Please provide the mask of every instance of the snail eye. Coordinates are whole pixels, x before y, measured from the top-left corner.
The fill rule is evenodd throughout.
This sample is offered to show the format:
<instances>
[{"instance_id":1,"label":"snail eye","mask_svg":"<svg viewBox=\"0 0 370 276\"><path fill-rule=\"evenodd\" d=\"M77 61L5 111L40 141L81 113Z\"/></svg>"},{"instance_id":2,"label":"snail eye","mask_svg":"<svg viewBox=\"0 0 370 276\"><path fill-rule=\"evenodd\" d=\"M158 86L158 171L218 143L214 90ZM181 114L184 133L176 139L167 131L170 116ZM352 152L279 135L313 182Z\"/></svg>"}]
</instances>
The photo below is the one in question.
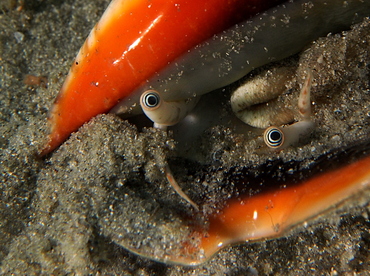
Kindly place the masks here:
<instances>
[{"instance_id":1,"label":"snail eye","mask_svg":"<svg viewBox=\"0 0 370 276\"><path fill-rule=\"evenodd\" d=\"M284 134L279 128L275 127L270 127L268 128L267 128L264 134L264 140L268 147L269 146L271 148L277 148L281 146L284 142Z\"/></svg>"},{"instance_id":2,"label":"snail eye","mask_svg":"<svg viewBox=\"0 0 370 276\"><path fill-rule=\"evenodd\" d=\"M142 104L147 108L153 108L157 107L160 103L160 97L158 93L154 91L149 91L151 92L144 92L146 93L142 98Z\"/></svg>"}]
</instances>

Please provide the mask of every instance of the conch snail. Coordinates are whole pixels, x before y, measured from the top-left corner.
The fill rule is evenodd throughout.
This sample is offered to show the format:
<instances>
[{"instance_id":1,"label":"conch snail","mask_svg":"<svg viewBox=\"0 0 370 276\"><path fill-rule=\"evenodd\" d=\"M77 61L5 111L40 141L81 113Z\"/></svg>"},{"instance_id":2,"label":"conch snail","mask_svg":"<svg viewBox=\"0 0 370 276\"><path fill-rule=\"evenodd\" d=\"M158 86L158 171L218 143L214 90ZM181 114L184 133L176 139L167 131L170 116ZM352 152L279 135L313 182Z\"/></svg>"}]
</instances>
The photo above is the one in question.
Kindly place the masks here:
<instances>
[{"instance_id":1,"label":"conch snail","mask_svg":"<svg viewBox=\"0 0 370 276\"><path fill-rule=\"evenodd\" d=\"M163 61L149 74L144 65L153 62L145 60L155 51L150 46L147 55L137 54L144 67L140 67L128 55L143 47L141 43L147 43L149 35L162 21L164 17L162 12L141 30L133 31L140 37L134 38L119 51L117 57L103 57L112 45L113 36L107 36L108 45L95 48L98 35L108 30L108 13L119 17L117 10L132 8L134 1L114 1L83 46L60 93L52 110L50 120L52 127L52 133L49 141L41 153L48 154L82 124L98 113L107 112L120 100L122 101L113 108L111 112L133 114L138 111L141 103L145 112L149 105L154 109L147 114L153 119L155 127L165 128L175 124L186 116L203 94L236 81L253 69L266 63L286 57L299 51L308 43L317 37L346 28L370 13L370 3L359 1L347 1L345 6L341 1L301 1L288 2L270 9L222 32L224 26L217 31L210 31L208 36L218 33L201 44L203 38L191 45L175 57L171 54L172 59ZM187 264L199 264L225 245L245 239L256 238L241 226L241 221L246 221L242 215L235 216L236 212L247 212L236 203L223 211L222 218L211 219L209 236L202 239L192 256L173 258L158 257L159 260ZM303 212L294 219L288 213L274 214L278 219L286 215L287 219L281 219L280 227L274 228L272 233L265 229L272 226L267 223L260 225L266 205L264 201L259 201L259 210L248 210L248 215L257 229L261 229L260 234L265 237L275 236L287 227L310 216ZM368 179L367 168L369 161L367 157L359 161L340 170L338 175L347 175L351 170L359 172L357 176L340 185L348 185L348 190L344 187L345 193ZM119 74L110 76L110 71L103 66L97 66L94 61L95 55L115 70L128 70L130 75L127 80L135 80L135 84L130 83L124 95L119 95L121 87L115 86L123 76ZM319 177L307 182L302 190L310 186L318 187ZM277 138L275 130L267 132L274 142L283 139ZM330 204L340 201L344 196L340 195L335 199L331 198ZM303 127L299 133L303 133L312 128L311 124ZM257 197L248 201L244 206L253 206ZM91 91L109 91L109 93L90 94ZM311 119L305 120L305 116L310 112L302 112L303 120L311 123ZM166 171L169 179L174 178L168 167ZM277 198L282 202L290 194ZM220 222L224 225L224 229L216 229ZM164 106L165 113L155 114ZM72 90L71 84L77 85L78 89ZM163 47L165 53L170 52L169 48ZM132 14L126 13L127 17L135 15L136 10ZM267 221L271 217L265 216L262 221ZM267 213L272 216L271 205ZM182 13L181 3L177 12ZM237 221L236 225L228 222L233 220ZM231 237L232 232L241 233ZM309 99L304 106L308 107ZM152 35L148 41L154 40ZM199 207L194 202L193 207ZM85 66L90 70L84 71ZM332 176L329 172L325 176ZM304 87L309 87L309 82ZM186 199L186 194L181 196Z\"/></svg>"}]
</instances>

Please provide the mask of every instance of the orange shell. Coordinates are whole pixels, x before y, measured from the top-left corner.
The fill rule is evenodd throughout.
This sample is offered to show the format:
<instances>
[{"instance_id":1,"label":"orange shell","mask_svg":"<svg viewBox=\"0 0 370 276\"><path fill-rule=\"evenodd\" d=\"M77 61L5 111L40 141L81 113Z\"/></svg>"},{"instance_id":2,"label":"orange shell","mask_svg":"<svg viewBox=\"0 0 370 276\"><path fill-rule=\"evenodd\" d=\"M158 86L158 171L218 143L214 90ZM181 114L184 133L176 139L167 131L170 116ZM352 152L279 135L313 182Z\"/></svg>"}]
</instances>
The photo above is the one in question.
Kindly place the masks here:
<instances>
[{"instance_id":1,"label":"orange shell","mask_svg":"<svg viewBox=\"0 0 370 276\"><path fill-rule=\"evenodd\" d=\"M368 155L356 161L319 174L292 185L286 184L286 188L275 189L251 196L249 194L240 195L238 199L231 198L223 209L219 210L209 218L209 226L205 229L194 229L191 236L184 239L180 255L166 256L165 262L193 265L198 265L206 261L223 248L231 244L262 240L280 236L296 225L304 222L328 209L342 202L350 196L370 187L370 156Z\"/></svg>"},{"instance_id":2,"label":"orange shell","mask_svg":"<svg viewBox=\"0 0 370 276\"><path fill-rule=\"evenodd\" d=\"M112 2L85 42L76 58L51 110L49 118L51 129L48 142L42 150L41 155L47 154L57 147L83 124L96 115L107 112L121 100L130 96L133 90L177 57L199 43L234 24L283 1L235 0L230 1L216 0L199 1L195 0L169 0L165 1L155 0L150 1L142 0L117 0Z\"/></svg>"}]
</instances>

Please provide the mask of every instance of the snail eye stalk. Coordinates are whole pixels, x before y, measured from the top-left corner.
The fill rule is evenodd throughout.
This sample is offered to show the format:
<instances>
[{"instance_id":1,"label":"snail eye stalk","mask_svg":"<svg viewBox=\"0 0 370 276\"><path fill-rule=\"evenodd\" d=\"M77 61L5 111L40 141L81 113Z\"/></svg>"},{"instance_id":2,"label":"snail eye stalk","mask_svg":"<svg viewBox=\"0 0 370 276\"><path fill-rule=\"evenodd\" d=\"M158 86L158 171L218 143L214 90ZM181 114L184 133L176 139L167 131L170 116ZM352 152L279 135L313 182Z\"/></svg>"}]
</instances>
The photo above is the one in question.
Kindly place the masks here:
<instances>
[{"instance_id":1,"label":"snail eye stalk","mask_svg":"<svg viewBox=\"0 0 370 276\"><path fill-rule=\"evenodd\" d=\"M314 128L314 123L311 117L311 107L310 92L312 80L312 72L308 69L306 80L300 92L300 95L298 101L298 107L302 120L288 126L280 128L273 126L267 128L263 134L265 143L269 147L273 149L282 149L295 144L299 142L303 138L310 134Z\"/></svg>"},{"instance_id":2,"label":"snail eye stalk","mask_svg":"<svg viewBox=\"0 0 370 276\"><path fill-rule=\"evenodd\" d=\"M146 116L152 121L154 122L154 126L165 130L167 126L171 126L176 124L180 121L194 108L198 101L199 97L178 100L176 101L167 101L163 100L163 97L160 92L153 90L147 90L141 95L140 102L141 107Z\"/></svg>"}]
</instances>

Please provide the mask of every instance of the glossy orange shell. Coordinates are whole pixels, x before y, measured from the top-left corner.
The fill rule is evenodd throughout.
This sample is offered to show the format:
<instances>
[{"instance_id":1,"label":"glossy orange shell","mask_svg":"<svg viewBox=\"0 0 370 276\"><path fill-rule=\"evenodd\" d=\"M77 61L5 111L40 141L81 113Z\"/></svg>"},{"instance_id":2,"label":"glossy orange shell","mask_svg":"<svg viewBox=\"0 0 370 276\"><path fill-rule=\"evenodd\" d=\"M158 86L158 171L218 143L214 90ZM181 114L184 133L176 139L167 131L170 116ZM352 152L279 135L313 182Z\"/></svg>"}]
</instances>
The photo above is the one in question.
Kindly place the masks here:
<instances>
[{"instance_id":1,"label":"glossy orange shell","mask_svg":"<svg viewBox=\"0 0 370 276\"><path fill-rule=\"evenodd\" d=\"M91 32L85 43L82 47L71 68L68 76L51 110L49 118L51 131L47 144L42 151L41 155L47 154L57 147L73 132L96 115L107 112L121 100L130 96L133 90L180 55L204 40L236 23L270 7L281 1L237 0L228 1L218 0L199 1L195 0L154 0L150 1L142 0L115 0L110 5L101 19Z\"/></svg>"}]
</instances>

